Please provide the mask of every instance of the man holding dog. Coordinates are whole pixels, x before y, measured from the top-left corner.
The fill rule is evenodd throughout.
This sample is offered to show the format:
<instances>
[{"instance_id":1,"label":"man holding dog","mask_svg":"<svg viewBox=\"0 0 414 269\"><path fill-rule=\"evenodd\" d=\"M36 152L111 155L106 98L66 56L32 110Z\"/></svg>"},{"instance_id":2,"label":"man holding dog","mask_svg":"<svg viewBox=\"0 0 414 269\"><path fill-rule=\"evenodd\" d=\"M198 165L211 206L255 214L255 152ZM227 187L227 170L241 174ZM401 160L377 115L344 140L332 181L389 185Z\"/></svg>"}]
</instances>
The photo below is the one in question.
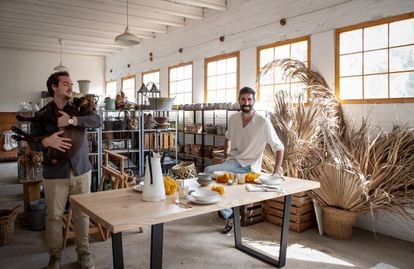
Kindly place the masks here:
<instances>
[{"instance_id":1,"label":"man holding dog","mask_svg":"<svg viewBox=\"0 0 414 269\"><path fill-rule=\"evenodd\" d=\"M101 124L101 118L95 113L91 113L85 116L71 116L77 109L70 101L72 94L72 81L68 72L63 71L51 74L47 81L48 94L53 97L53 100L36 113L52 113L58 111L59 115L57 122L50 121L34 122L31 125L31 135L36 136L51 134L37 143L31 143L32 149L43 152L44 157L43 172L43 185L45 193L46 211L46 237L49 248L50 259L47 268L60 268L60 263L62 252L63 239L62 230L63 224L62 219L68 199L70 195L80 194L90 192L91 180L91 172L92 166L88 157L89 150L86 129L89 128L99 128ZM72 217L74 226L75 236L76 250L78 258L78 262L82 268L94 269L94 265L90 257L89 248L89 217L78 209L74 208ZM48 158L47 149L53 148L63 152L69 150L74 142L81 142L82 146L67 159L56 163ZM73 141L69 138L61 136L63 132L62 129L70 125L83 129L83 136L75 139L80 141Z\"/></svg>"}]
</instances>

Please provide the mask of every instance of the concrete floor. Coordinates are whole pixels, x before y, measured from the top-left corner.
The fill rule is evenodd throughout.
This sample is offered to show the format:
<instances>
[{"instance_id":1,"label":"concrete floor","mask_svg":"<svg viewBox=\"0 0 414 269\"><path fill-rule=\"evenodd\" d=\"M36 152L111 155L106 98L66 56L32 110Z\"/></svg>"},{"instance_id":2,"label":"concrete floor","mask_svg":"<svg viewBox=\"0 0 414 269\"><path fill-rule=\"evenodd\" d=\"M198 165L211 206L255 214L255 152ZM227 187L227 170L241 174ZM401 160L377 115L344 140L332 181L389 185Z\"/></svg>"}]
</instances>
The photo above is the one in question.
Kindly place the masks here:
<instances>
[{"instance_id":1,"label":"concrete floor","mask_svg":"<svg viewBox=\"0 0 414 269\"><path fill-rule=\"evenodd\" d=\"M376 238L373 233L360 229L354 228L352 239L343 241L334 240L328 237L319 235L316 228L300 233L290 232L287 256L287 264L285 268L336 268L373 268L378 269L413 268L414 260L414 244L378 234ZM167 223L164 230L164 268L215 268L272 268L272 266L257 260L235 249L233 233L224 236L218 232L222 227L223 222L215 213L211 213L193 218ZM12 244L4 247L0 247L0 268L26 269L31 268L42 268L48 263L48 256L43 231L32 231L25 227L17 220L15 224L15 231ZM125 268L149 268L150 246L150 232L149 227L144 227L144 233L129 232L123 234L123 240ZM278 244L279 227L263 222L258 224L242 228L243 241L264 252L277 254ZM0 204L2 209L12 207L23 202L22 185L17 183L16 175L17 171L16 162L0 163ZM112 261L111 240L101 241L98 237L92 236L90 250L97 269L112 268ZM65 249L62 260L62 268L77 268L75 251L73 241L69 241L69 246Z\"/></svg>"}]
</instances>

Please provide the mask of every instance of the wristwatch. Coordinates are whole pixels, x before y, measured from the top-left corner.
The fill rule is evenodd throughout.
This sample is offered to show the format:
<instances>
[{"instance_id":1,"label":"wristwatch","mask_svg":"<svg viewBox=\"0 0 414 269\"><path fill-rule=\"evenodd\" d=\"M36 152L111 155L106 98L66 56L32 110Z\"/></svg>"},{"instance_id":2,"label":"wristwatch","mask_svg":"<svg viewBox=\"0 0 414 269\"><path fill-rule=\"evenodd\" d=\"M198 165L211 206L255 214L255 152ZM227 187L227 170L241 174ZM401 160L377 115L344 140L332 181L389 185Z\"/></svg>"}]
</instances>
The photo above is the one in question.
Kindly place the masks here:
<instances>
[{"instance_id":1,"label":"wristwatch","mask_svg":"<svg viewBox=\"0 0 414 269\"><path fill-rule=\"evenodd\" d=\"M73 125L74 123L74 119L72 117L71 115L68 121L68 125Z\"/></svg>"}]
</instances>

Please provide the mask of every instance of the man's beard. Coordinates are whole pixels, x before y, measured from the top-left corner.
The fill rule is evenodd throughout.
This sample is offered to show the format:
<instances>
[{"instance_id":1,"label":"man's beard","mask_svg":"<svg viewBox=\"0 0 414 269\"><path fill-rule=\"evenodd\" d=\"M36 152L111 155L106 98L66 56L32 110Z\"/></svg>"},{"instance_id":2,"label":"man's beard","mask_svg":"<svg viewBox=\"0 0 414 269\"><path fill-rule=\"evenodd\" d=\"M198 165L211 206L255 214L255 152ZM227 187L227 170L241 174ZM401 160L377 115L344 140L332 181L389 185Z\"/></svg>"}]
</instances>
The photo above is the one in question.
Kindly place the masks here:
<instances>
[{"instance_id":1,"label":"man's beard","mask_svg":"<svg viewBox=\"0 0 414 269\"><path fill-rule=\"evenodd\" d=\"M252 111L253 106L251 105L243 105L242 104L241 109L243 113L248 113Z\"/></svg>"}]
</instances>

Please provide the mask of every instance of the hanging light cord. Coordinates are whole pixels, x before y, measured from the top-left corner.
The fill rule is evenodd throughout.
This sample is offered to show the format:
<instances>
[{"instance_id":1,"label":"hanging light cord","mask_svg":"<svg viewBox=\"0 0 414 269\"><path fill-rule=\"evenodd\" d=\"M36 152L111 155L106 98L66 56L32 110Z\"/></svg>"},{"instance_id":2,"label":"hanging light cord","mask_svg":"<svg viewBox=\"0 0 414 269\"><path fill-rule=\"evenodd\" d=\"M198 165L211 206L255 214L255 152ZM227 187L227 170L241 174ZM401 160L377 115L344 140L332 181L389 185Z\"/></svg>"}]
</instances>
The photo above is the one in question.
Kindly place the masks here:
<instances>
[{"instance_id":1,"label":"hanging light cord","mask_svg":"<svg viewBox=\"0 0 414 269\"><path fill-rule=\"evenodd\" d=\"M127 1L127 30L129 27L129 20L128 19L129 15L128 8L129 10L128 5L128 0Z\"/></svg>"},{"instance_id":2,"label":"hanging light cord","mask_svg":"<svg viewBox=\"0 0 414 269\"><path fill-rule=\"evenodd\" d=\"M62 65L62 40L63 39L59 38L58 39L60 46L60 65Z\"/></svg>"}]
</instances>

